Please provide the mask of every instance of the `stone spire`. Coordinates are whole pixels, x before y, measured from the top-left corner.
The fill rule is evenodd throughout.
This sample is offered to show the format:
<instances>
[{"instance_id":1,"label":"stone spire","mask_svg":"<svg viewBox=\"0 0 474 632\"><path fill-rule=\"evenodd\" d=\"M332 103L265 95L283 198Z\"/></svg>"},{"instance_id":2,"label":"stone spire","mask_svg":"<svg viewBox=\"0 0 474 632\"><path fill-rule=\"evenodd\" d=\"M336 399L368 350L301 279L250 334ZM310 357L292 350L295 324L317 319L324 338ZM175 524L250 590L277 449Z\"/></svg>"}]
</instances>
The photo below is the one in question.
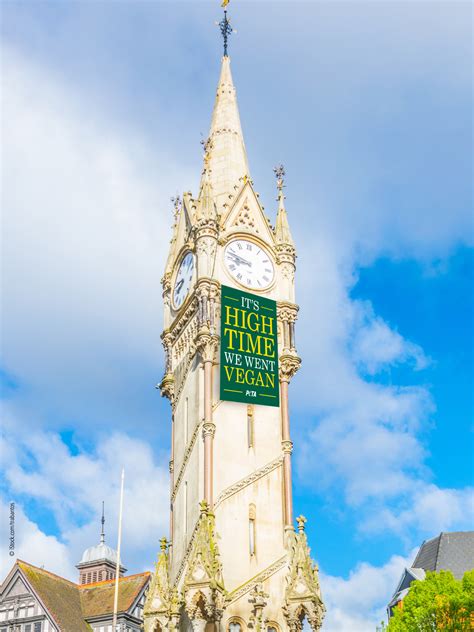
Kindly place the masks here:
<instances>
[{"instance_id":1,"label":"stone spire","mask_svg":"<svg viewBox=\"0 0 474 632\"><path fill-rule=\"evenodd\" d=\"M282 244L294 247L294 243L289 226L288 218L285 207L284 202L285 197L283 193L285 170L281 164L273 169L277 177L278 199L278 207L275 230L275 237L277 244Z\"/></svg>"},{"instance_id":2,"label":"stone spire","mask_svg":"<svg viewBox=\"0 0 474 632\"><path fill-rule=\"evenodd\" d=\"M204 171L203 172L201 181L201 185L195 216L196 223L203 221L215 220L217 217L214 192L211 182L209 165L210 159L209 143L205 143Z\"/></svg>"},{"instance_id":3,"label":"stone spire","mask_svg":"<svg viewBox=\"0 0 474 632\"><path fill-rule=\"evenodd\" d=\"M221 72L217 90L209 135L205 145L207 156L207 168L209 175L209 179L219 212L228 198L234 191L234 186L239 184L239 180L245 176L249 176L249 170L246 151L241 126L236 96L236 91L233 83L230 66L230 59L227 55L222 60Z\"/></svg>"}]
</instances>

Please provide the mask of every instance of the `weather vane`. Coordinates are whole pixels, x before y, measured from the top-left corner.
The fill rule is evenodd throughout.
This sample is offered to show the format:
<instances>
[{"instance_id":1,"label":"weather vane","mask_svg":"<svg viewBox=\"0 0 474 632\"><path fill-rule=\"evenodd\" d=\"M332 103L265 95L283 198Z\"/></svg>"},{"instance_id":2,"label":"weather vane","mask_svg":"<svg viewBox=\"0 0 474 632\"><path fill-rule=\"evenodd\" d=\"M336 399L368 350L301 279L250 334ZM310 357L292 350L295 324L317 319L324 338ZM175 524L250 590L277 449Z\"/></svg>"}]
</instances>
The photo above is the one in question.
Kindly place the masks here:
<instances>
[{"instance_id":1,"label":"weather vane","mask_svg":"<svg viewBox=\"0 0 474 632\"><path fill-rule=\"evenodd\" d=\"M277 186L279 190L280 192L284 186L284 182L285 170L283 165L279 163L273 170L277 179Z\"/></svg>"},{"instance_id":2,"label":"weather vane","mask_svg":"<svg viewBox=\"0 0 474 632\"><path fill-rule=\"evenodd\" d=\"M170 198L171 201L174 207L174 217L176 221L179 212L179 208L181 204L181 199L179 194L177 193L176 195Z\"/></svg>"},{"instance_id":3,"label":"weather vane","mask_svg":"<svg viewBox=\"0 0 474 632\"><path fill-rule=\"evenodd\" d=\"M224 9L224 16L222 20L218 24L223 38L224 44L224 57L228 56L227 49L228 51L228 38L233 31L233 29L227 16L227 12L226 8L230 0L223 0L221 5Z\"/></svg>"}]
</instances>

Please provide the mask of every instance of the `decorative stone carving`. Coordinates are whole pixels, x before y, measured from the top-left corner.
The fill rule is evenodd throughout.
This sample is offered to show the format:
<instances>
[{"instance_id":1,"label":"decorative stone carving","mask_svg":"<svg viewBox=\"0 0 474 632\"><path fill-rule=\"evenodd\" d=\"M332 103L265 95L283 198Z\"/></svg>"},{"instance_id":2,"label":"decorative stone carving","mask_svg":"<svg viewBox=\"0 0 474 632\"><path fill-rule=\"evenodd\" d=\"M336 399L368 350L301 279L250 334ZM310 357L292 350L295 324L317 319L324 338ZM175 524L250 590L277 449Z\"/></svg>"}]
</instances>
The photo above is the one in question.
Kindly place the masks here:
<instances>
[{"instance_id":1,"label":"decorative stone carving","mask_svg":"<svg viewBox=\"0 0 474 632\"><path fill-rule=\"evenodd\" d=\"M198 337L196 343L196 347L200 354L203 362L214 362L216 350L218 346L219 341L219 337L216 335L212 335L203 331L198 334Z\"/></svg>"},{"instance_id":2,"label":"decorative stone carving","mask_svg":"<svg viewBox=\"0 0 474 632\"><path fill-rule=\"evenodd\" d=\"M179 612L181 605L177 590L170 585L169 570L168 542L165 538L161 538L160 543L161 549L144 606L144 628L145 632L154 632L157 628L157 623L162 630L168 630L171 632L178 629L179 621Z\"/></svg>"},{"instance_id":3,"label":"decorative stone carving","mask_svg":"<svg viewBox=\"0 0 474 632\"><path fill-rule=\"evenodd\" d=\"M261 632L265 630L267 621L264 617L263 613L264 609L267 604L268 594L264 592L262 584L258 583L254 588L250 594L249 603L253 605L252 614L249 620L249 627L257 632Z\"/></svg>"},{"instance_id":4,"label":"decorative stone carving","mask_svg":"<svg viewBox=\"0 0 474 632\"><path fill-rule=\"evenodd\" d=\"M232 224L233 227L244 227L250 229L254 232L258 234L259 232L254 218L250 210L248 203L248 199L246 198L237 216Z\"/></svg>"},{"instance_id":5,"label":"decorative stone carving","mask_svg":"<svg viewBox=\"0 0 474 632\"><path fill-rule=\"evenodd\" d=\"M249 475L221 492L215 502L214 506L215 508L228 498L268 474L282 465L282 457L280 456L264 466L256 470Z\"/></svg>"},{"instance_id":6,"label":"decorative stone carving","mask_svg":"<svg viewBox=\"0 0 474 632\"><path fill-rule=\"evenodd\" d=\"M296 322L298 313L299 309L299 306L295 304L287 302L277 302L277 315L278 319L288 322Z\"/></svg>"},{"instance_id":7,"label":"decorative stone carving","mask_svg":"<svg viewBox=\"0 0 474 632\"><path fill-rule=\"evenodd\" d=\"M202 436L203 434L203 439L207 436L209 436L214 437L216 428L215 424L212 422L204 422L203 425Z\"/></svg>"},{"instance_id":8,"label":"decorative stone carving","mask_svg":"<svg viewBox=\"0 0 474 632\"><path fill-rule=\"evenodd\" d=\"M166 373L162 381L159 386L161 393L163 397L167 397L173 404L174 396L174 377L172 373Z\"/></svg>"},{"instance_id":9,"label":"decorative stone carving","mask_svg":"<svg viewBox=\"0 0 474 632\"><path fill-rule=\"evenodd\" d=\"M177 491L182 480L186 466L191 454L198 435L199 429L201 426L201 424L196 424L193 433L189 442L185 450L181 467L178 474L173 490L171 494L171 502L175 502L174 501L176 497Z\"/></svg>"},{"instance_id":10,"label":"decorative stone carving","mask_svg":"<svg viewBox=\"0 0 474 632\"><path fill-rule=\"evenodd\" d=\"M217 622L222 618L226 593L223 581L222 570L216 538L214 514L210 510L206 501L201 501L200 506L200 516L189 554L186 574L184 578L183 593L186 612L192 621Z\"/></svg>"},{"instance_id":11,"label":"decorative stone carving","mask_svg":"<svg viewBox=\"0 0 474 632\"><path fill-rule=\"evenodd\" d=\"M281 264L281 268L283 277L287 279L291 282L294 282L295 272L295 266L291 263L287 263L285 262Z\"/></svg>"},{"instance_id":12,"label":"decorative stone carving","mask_svg":"<svg viewBox=\"0 0 474 632\"><path fill-rule=\"evenodd\" d=\"M296 252L294 246L287 244L277 244L275 248L277 253L277 263L288 263L295 266Z\"/></svg>"},{"instance_id":13,"label":"decorative stone carving","mask_svg":"<svg viewBox=\"0 0 474 632\"><path fill-rule=\"evenodd\" d=\"M300 515L297 519L299 533L289 532L289 568L287 578L287 585L285 593L285 603L283 610L290 632L301 632L305 617L314 632L320 630L324 616L325 610L321 597L317 565L312 562L305 532L306 518Z\"/></svg>"},{"instance_id":14,"label":"decorative stone carving","mask_svg":"<svg viewBox=\"0 0 474 632\"><path fill-rule=\"evenodd\" d=\"M301 365L301 359L294 353L285 353L280 357L279 368L280 377L280 381L285 381L289 382L295 374Z\"/></svg>"},{"instance_id":15,"label":"decorative stone carving","mask_svg":"<svg viewBox=\"0 0 474 632\"><path fill-rule=\"evenodd\" d=\"M210 258L214 257L217 243L217 240L214 235L210 235L206 233L199 237L197 241L196 250L198 254L202 256L206 255Z\"/></svg>"},{"instance_id":16,"label":"decorative stone carving","mask_svg":"<svg viewBox=\"0 0 474 632\"><path fill-rule=\"evenodd\" d=\"M244 595L252 590L259 583L263 582L285 566L288 557L284 556L265 569L255 577L254 577L242 586L227 595L226 603L228 604L238 600Z\"/></svg>"}]
</instances>

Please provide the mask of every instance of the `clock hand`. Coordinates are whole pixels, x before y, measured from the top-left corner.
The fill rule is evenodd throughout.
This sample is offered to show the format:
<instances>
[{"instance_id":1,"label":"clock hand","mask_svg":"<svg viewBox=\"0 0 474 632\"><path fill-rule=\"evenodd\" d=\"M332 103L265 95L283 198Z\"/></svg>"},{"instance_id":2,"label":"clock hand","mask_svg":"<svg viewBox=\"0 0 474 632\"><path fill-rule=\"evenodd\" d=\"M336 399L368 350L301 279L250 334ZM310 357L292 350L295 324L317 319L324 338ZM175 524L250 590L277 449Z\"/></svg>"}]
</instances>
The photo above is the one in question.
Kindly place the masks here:
<instances>
[{"instance_id":1,"label":"clock hand","mask_svg":"<svg viewBox=\"0 0 474 632\"><path fill-rule=\"evenodd\" d=\"M181 288L184 283L184 279L181 279L177 284L175 290L178 294Z\"/></svg>"},{"instance_id":2,"label":"clock hand","mask_svg":"<svg viewBox=\"0 0 474 632\"><path fill-rule=\"evenodd\" d=\"M237 263L239 261L244 264L250 267L252 267L252 263L244 259L239 255L236 254L229 251L229 255L234 258L234 259Z\"/></svg>"}]
</instances>

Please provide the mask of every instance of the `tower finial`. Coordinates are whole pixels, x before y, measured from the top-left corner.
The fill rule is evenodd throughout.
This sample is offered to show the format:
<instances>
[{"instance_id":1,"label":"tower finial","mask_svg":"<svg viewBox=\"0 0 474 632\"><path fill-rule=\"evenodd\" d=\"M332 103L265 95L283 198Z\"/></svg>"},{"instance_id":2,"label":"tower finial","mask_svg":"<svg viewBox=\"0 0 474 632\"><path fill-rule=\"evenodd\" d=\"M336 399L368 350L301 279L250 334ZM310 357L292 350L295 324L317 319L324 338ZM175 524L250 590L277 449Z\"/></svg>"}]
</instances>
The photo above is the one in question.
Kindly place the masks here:
<instances>
[{"instance_id":1,"label":"tower finial","mask_svg":"<svg viewBox=\"0 0 474 632\"><path fill-rule=\"evenodd\" d=\"M283 165L279 163L273 170L277 179L277 187L280 194L282 193L282 190L284 186L284 182L285 170Z\"/></svg>"},{"instance_id":2,"label":"tower finial","mask_svg":"<svg viewBox=\"0 0 474 632\"><path fill-rule=\"evenodd\" d=\"M179 194L177 193L176 195L170 198L174 208L174 217L175 223L176 223L181 203L181 199Z\"/></svg>"},{"instance_id":3,"label":"tower finial","mask_svg":"<svg viewBox=\"0 0 474 632\"><path fill-rule=\"evenodd\" d=\"M101 528L101 532L100 543L103 544L104 544L105 540L105 533L104 528L105 520L104 501L102 501L102 509Z\"/></svg>"},{"instance_id":4,"label":"tower finial","mask_svg":"<svg viewBox=\"0 0 474 632\"><path fill-rule=\"evenodd\" d=\"M221 5L224 9L224 16L222 20L218 24L223 38L224 48L224 57L228 57L228 37L233 33L233 29L227 16L227 12L226 7L230 0L223 0Z\"/></svg>"}]
</instances>

